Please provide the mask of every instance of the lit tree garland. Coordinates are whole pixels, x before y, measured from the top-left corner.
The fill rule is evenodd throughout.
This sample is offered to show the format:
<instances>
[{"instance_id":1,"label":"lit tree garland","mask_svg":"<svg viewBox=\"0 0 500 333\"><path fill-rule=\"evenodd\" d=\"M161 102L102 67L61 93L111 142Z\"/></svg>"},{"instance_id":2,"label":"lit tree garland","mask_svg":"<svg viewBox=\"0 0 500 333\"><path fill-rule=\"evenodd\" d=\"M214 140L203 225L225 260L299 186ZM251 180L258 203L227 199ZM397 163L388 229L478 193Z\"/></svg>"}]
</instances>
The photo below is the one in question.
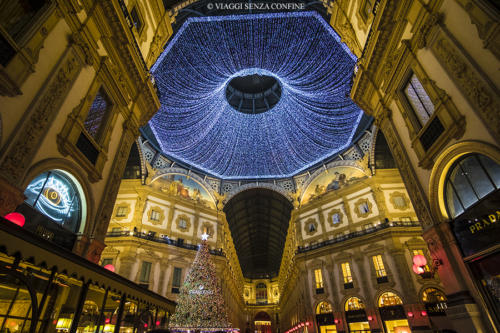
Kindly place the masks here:
<instances>
[{"instance_id":1,"label":"lit tree garland","mask_svg":"<svg viewBox=\"0 0 500 333\"><path fill-rule=\"evenodd\" d=\"M169 326L172 331L184 332L189 330L210 331L231 331L231 325L228 320L227 313L221 291L216 274L215 266L210 256L209 249L206 240L208 235L204 234L194 261L177 298L177 304L175 312L171 318Z\"/></svg>"},{"instance_id":2,"label":"lit tree garland","mask_svg":"<svg viewBox=\"0 0 500 333\"><path fill-rule=\"evenodd\" d=\"M152 130L165 154L215 176L227 179L235 179L289 177L348 147L363 113L349 97L350 84L356 59L325 20L315 12L263 14L189 18L169 43L152 69L161 94L161 107L150 122ZM257 114L245 114L237 111L227 102L225 93L228 82L234 77L250 74L265 74L273 77L281 84L282 92L279 102L269 111Z\"/></svg>"}]
</instances>

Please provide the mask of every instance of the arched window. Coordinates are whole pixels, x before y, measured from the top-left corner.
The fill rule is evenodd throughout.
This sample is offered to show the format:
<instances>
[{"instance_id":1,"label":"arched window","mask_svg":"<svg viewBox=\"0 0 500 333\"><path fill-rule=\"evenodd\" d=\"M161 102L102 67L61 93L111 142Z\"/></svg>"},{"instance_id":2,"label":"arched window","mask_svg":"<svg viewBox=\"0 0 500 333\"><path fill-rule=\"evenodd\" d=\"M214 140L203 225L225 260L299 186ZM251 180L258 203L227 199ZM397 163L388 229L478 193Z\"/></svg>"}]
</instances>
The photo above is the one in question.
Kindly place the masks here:
<instances>
[{"instance_id":1,"label":"arched window","mask_svg":"<svg viewBox=\"0 0 500 333\"><path fill-rule=\"evenodd\" d=\"M446 297L444 293L437 289L433 288L428 288L423 291L422 296L422 301L425 303L433 303L446 302Z\"/></svg>"},{"instance_id":2,"label":"arched window","mask_svg":"<svg viewBox=\"0 0 500 333\"><path fill-rule=\"evenodd\" d=\"M333 311L331 306L330 303L323 301L318 304L316 310L316 314L321 314L332 313Z\"/></svg>"},{"instance_id":3,"label":"arched window","mask_svg":"<svg viewBox=\"0 0 500 333\"><path fill-rule=\"evenodd\" d=\"M263 301L267 300L267 288L265 284L263 283L258 283L256 287L256 300L259 301Z\"/></svg>"},{"instance_id":4,"label":"arched window","mask_svg":"<svg viewBox=\"0 0 500 333\"><path fill-rule=\"evenodd\" d=\"M80 225L85 216L82 208L85 204L83 193L79 184L73 176L66 172L61 170L50 170L35 177L27 187L24 193L26 197L25 203L32 207L58 224L75 233L79 231Z\"/></svg>"},{"instance_id":5,"label":"arched window","mask_svg":"<svg viewBox=\"0 0 500 333\"><path fill-rule=\"evenodd\" d=\"M488 157L478 154L469 154L456 161L448 173L445 183L445 200L448 213L451 219L460 215L468 208L492 192L500 188L500 166Z\"/></svg>"},{"instance_id":6,"label":"arched window","mask_svg":"<svg viewBox=\"0 0 500 333\"><path fill-rule=\"evenodd\" d=\"M384 292L379 298L379 299L378 303L379 307L385 307L389 306L402 305L403 303L400 297L394 293L390 292Z\"/></svg>"},{"instance_id":7,"label":"arched window","mask_svg":"<svg viewBox=\"0 0 500 333\"><path fill-rule=\"evenodd\" d=\"M362 300L356 297L352 297L348 299L345 304L345 311L349 311L360 310L365 309L364 302L363 304Z\"/></svg>"}]
</instances>

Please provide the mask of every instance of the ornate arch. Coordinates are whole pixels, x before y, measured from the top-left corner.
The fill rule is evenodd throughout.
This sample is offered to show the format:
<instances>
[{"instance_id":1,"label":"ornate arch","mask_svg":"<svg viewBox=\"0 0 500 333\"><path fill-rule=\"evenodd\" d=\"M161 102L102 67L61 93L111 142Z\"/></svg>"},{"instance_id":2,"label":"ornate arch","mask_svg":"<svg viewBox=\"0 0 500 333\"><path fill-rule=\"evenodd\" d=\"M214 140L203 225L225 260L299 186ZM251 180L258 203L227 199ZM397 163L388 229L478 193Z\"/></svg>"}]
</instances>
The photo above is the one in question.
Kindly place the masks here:
<instances>
[{"instance_id":1,"label":"ornate arch","mask_svg":"<svg viewBox=\"0 0 500 333\"><path fill-rule=\"evenodd\" d=\"M459 142L449 147L442 152L436 160L433 168L432 169L429 184L429 198L431 213L433 217L434 223L439 223L449 219L444 200L444 185L449 169L457 159L467 154L477 153L487 156L500 165L500 150L496 147L488 143L470 140Z\"/></svg>"},{"instance_id":2,"label":"ornate arch","mask_svg":"<svg viewBox=\"0 0 500 333\"><path fill-rule=\"evenodd\" d=\"M374 302L376 308L380 307L379 306L379 301L381 296L385 293L390 292L398 296L401 300L403 304L402 305L406 304L404 295L403 297L402 295L403 293L397 290L390 288L383 288L379 290L378 289L375 295Z\"/></svg>"},{"instance_id":3,"label":"ornate arch","mask_svg":"<svg viewBox=\"0 0 500 333\"><path fill-rule=\"evenodd\" d=\"M365 308L365 310L368 306L369 305L363 297L356 293L348 293L342 298L341 303L341 311L344 312L346 311L345 308L348 300L352 298L358 298L363 304Z\"/></svg>"},{"instance_id":4,"label":"ornate arch","mask_svg":"<svg viewBox=\"0 0 500 333\"><path fill-rule=\"evenodd\" d=\"M420 289L417 294L418 294L418 302L422 303L423 293L426 289L432 288L437 290L441 292L446 298L446 294L442 287L437 284L433 283L428 283L430 284L424 284Z\"/></svg>"},{"instance_id":5,"label":"ornate arch","mask_svg":"<svg viewBox=\"0 0 500 333\"><path fill-rule=\"evenodd\" d=\"M230 192L228 194L224 202L225 203L229 202L230 199L240 193L246 190L259 188L268 189L277 192L281 194L291 202L293 202L293 199L286 190L279 186L274 184L267 183L263 183L253 182L255 183L251 183L245 184L234 189Z\"/></svg>"},{"instance_id":6,"label":"ornate arch","mask_svg":"<svg viewBox=\"0 0 500 333\"><path fill-rule=\"evenodd\" d=\"M204 189L208 192L215 205L217 201L212 187L207 183L201 177L196 174L182 168L169 167L169 168L160 169L156 170L155 174L152 175L150 183L152 183L160 178L169 174L176 174L185 176L194 180Z\"/></svg>"},{"instance_id":7,"label":"ornate arch","mask_svg":"<svg viewBox=\"0 0 500 333\"><path fill-rule=\"evenodd\" d=\"M335 311L334 307L333 302L328 299L329 298L323 297L325 298L318 299L314 304L313 312L315 316L316 315L317 315L318 306L322 303L324 302L329 304L332 310L332 313L336 312Z\"/></svg>"},{"instance_id":8,"label":"ornate arch","mask_svg":"<svg viewBox=\"0 0 500 333\"><path fill-rule=\"evenodd\" d=\"M334 161L329 163L325 166L316 170L302 185L302 190L300 195L299 202L302 202L304 194L307 190L310 184L318 177L324 172L334 168L342 166L355 168L363 173L368 176L371 174L357 161L353 160L341 160L339 161Z\"/></svg>"},{"instance_id":9,"label":"ornate arch","mask_svg":"<svg viewBox=\"0 0 500 333\"><path fill-rule=\"evenodd\" d=\"M38 162L30 167L26 173L22 181L22 186L24 190L36 176L44 172L52 170L61 170L66 172L76 179L80 188L83 193L85 201L85 207L82 206L82 210L86 215L82 220L80 227L79 233L90 234L95 226L90 222L96 220L93 218L96 208L97 208L95 202L91 185L85 172L77 165L70 160L59 158L50 158Z\"/></svg>"}]
</instances>

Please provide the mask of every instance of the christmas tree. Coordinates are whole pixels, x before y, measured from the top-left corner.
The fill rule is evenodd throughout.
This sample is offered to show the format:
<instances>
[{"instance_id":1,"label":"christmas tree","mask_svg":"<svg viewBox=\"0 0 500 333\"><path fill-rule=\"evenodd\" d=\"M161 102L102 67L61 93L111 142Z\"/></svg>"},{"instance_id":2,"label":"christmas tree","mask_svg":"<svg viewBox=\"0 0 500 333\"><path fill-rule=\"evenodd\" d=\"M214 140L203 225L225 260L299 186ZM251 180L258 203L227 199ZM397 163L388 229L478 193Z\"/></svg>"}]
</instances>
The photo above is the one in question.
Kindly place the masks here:
<instances>
[{"instance_id":1,"label":"christmas tree","mask_svg":"<svg viewBox=\"0 0 500 333\"><path fill-rule=\"evenodd\" d=\"M189 330L210 331L227 331L231 330L221 292L216 275L215 266L210 257L209 249L206 240L209 236L204 234L195 259L182 287L178 296L176 310L170 321L169 325L171 330L184 332Z\"/></svg>"}]
</instances>

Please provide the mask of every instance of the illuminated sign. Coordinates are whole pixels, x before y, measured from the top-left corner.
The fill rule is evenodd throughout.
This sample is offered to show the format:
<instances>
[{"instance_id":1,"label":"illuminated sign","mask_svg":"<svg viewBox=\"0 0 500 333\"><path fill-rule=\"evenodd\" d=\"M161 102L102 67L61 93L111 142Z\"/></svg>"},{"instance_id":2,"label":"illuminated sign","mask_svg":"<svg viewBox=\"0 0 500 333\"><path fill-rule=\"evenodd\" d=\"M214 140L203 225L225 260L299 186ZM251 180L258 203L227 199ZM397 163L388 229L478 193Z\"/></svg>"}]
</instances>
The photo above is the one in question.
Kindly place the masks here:
<instances>
[{"instance_id":1,"label":"illuminated sign","mask_svg":"<svg viewBox=\"0 0 500 333\"><path fill-rule=\"evenodd\" d=\"M45 215L57 222L62 222L67 216L71 208L73 201L69 194L70 189L67 183L53 177L49 177L47 180L41 179L29 185L26 191L30 191L34 193L42 193L38 198L36 204L36 208Z\"/></svg>"},{"instance_id":2,"label":"illuminated sign","mask_svg":"<svg viewBox=\"0 0 500 333\"><path fill-rule=\"evenodd\" d=\"M451 227L463 252L464 256L469 256L486 249L494 245L498 244L498 234L500 231L500 191L498 190L470 208L464 213L451 222Z\"/></svg>"},{"instance_id":3,"label":"illuminated sign","mask_svg":"<svg viewBox=\"0 0 500 333\"><path fill-rule=\"evenodd\" d=\"M473 234L480 231L489 229L495 223L500 219L500 211L496 209L496 211L483 217L479 219L475 218L469 227L469 230L472 235Z\"/></svg>"}]
</instances>

